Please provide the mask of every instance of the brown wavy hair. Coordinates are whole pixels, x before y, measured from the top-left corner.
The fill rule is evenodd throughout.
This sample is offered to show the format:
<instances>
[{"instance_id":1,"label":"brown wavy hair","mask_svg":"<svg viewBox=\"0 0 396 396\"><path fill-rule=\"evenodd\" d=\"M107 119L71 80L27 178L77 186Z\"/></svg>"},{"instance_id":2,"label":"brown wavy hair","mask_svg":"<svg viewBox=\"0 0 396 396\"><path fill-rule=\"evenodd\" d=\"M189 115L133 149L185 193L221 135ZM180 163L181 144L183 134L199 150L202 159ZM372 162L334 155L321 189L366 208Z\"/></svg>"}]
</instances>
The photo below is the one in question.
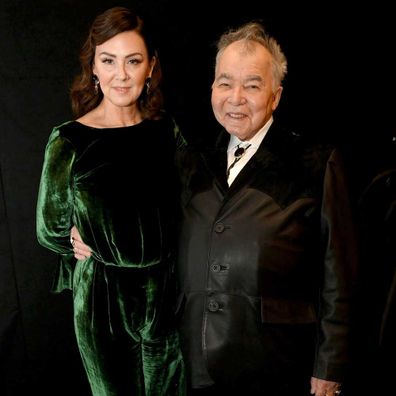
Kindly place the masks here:
<instances>
[{"instance_id":1,"label":"brown wavy hair","mask_svg":"<svg viewBox=\"0 0 396 396\"><path fill-rule=\"evenodd\" d=\"M101 90L97 93L95 92L93 71L92 71L96 47L120 33L127 31L135 31L142 37L146 45L150 60L155 55L156 60L151 77L150 86L149 90L144 89L138 99L138 106L143 118L147 118L152 119L159 118L163 103L162 93L160 89L160 85L162 74L158 54L151 37L145 28L144 22L133 10L123 7L113 7L96 17L89 30L88 35L80 51L80 60L81 72L75 78L71 88L70 94L72 110L77 119L87 113L99 105L103 97Z\"/></svg>"}]
</instances>

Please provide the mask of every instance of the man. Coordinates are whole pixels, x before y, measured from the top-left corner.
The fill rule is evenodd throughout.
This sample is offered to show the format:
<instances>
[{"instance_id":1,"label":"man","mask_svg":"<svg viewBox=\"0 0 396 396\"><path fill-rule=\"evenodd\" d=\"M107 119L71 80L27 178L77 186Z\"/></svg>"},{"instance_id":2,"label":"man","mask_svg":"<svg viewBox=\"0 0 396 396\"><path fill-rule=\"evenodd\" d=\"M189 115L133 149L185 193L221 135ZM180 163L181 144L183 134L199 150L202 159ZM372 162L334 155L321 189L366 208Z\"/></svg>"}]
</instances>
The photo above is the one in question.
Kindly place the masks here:
<instances>
[{"instance_id":1,"label":"man","mask_svg":"<svg viewBox=\"0 0 396 396\"><path fill-rule=\"evenodd\" d=\"M219 40L212 94L212 105L215 117L224 128L212 148L188 148L182 153L183 191L183 220L180 234L179 267L180 295L178 309L185 356L193 395L228 394L279 396L301 395L337 396L347 367L350 320L350 298L356 260L355 241L345 178L339 154L334 148L323 145L309 145L300 135L283 129L273 116L281 98L282 88L281 83L287 71L286 59L279 46L258 23L249 23L236 30L225 33Z\"/></svg>"}]
</instances>

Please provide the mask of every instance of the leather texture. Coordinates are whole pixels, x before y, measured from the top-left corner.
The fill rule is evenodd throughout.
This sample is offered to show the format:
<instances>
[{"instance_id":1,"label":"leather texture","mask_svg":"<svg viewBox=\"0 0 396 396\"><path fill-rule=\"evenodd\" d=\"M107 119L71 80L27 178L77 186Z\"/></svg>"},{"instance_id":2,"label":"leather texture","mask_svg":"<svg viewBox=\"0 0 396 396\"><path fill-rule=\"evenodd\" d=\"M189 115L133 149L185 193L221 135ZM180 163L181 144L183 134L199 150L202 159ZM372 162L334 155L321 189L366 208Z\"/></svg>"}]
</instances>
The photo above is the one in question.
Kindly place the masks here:
<instances>
[{"instance_id":1,"label":"leather texture","mask_svg":"<svg viewBox=\"0 0 396 396\"><path fill-rule=\"evenodd\" d=\"M330 380L340 381L346 372L349 356L350 301L354 282L356 263L356 241L348 195L348 187L340 153L333 146L310 143L299 135L283 128L274 122L258 150L242 170L229 189L226 182L226 152L229 135L223 130L214 146L186 147L179 154L184 183L183 200L184 218L180 234L180 250L178 264L180 291L178 311L183 337L183 344L193 387L203 387L214 383L243 389L243 384L255 394L254 389L267 389L272 379L279 380L279 372L286 382L288 376L303 377L308 384L311 375Z\"/></svg>"}]
</instances>

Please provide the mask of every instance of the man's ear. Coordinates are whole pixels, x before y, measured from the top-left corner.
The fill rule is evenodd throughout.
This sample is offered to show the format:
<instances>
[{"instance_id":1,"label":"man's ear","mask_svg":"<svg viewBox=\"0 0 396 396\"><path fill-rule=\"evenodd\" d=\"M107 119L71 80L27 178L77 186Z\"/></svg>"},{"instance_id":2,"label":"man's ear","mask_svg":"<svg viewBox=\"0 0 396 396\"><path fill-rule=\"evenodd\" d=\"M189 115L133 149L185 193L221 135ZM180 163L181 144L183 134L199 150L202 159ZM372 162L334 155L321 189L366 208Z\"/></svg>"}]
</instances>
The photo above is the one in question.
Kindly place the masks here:
<instances>
[{"instance_id":1,"label":"man's ear","mask_svg":"<svg viewBox=\"0 0 396 396\"><path fill-rule=\"evenodd\" d=\"M273 111L278 107L281 97L283 89L283 87L281 86L279 86L276 91L273 95L273 99L272 106L271 106Z\"/></svg>"}]
</instances>

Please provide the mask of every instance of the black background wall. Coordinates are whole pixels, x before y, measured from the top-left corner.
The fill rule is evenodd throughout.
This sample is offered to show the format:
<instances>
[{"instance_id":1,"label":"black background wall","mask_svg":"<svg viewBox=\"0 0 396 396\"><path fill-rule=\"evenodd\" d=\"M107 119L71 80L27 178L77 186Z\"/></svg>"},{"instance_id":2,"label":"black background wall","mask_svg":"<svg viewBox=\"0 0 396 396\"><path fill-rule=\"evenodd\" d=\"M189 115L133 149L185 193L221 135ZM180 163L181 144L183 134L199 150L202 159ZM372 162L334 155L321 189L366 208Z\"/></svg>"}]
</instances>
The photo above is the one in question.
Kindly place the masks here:
<instances>
[{"instance_id":1,"label":"black background wall","mask_svg":"<svg viewBox=\"0 0 396 396\"><path fill-rule=\"evenodd\" d=\"M340 2L330 1L311 6L301 1L293 4L244 0L236 7L228 1L213 1L210 6L199 2L154 1L2 0L0 7L0 395L16 396L34 393L45 395L89 394L75 342L72 324L71 295L67 293L56 295L49 293L56 257L38 245L35 234L35 205L44 149L52 127L71 118L68 96L70 83L78 68L78 51L88 25L99 12L114 5L137 5L145 19L155 27L165 79L164 87L168 108L180 117L180 122L191 133L204 135L210 132L211 121L209 96L213 68L214 42L225 29L253 18L262 19L271 33L277 37L289 60L289 71L281 104L277 114L301 131L315 134L320 138L334 140L347 147L352 164L367 134L373 139L381 139L394 132L392 120L394 103L386 96L395 89L391 12L376 1L365 9L360 5L348 13Z\"/></svg>"}]
</instances>

